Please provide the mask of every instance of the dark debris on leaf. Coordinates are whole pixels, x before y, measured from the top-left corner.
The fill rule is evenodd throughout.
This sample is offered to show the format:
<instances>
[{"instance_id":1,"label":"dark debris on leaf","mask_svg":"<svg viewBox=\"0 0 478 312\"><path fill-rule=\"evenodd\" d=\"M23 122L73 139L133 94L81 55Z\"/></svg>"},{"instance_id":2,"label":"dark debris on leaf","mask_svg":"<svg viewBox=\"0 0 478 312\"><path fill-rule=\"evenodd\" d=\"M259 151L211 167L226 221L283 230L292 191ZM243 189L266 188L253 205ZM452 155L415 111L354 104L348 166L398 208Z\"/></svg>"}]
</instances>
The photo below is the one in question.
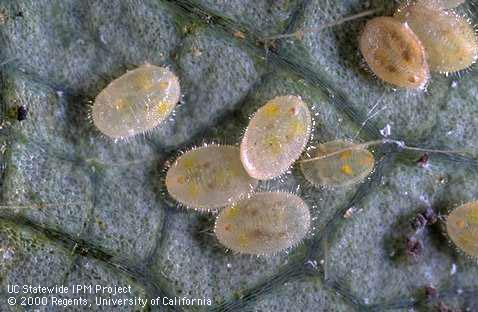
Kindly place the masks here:
<instances>
[{"instance_id":1,"label":"dark debris on leaf","mask_svg":"<svg viewBox=\"0 0 478 312\"><path fill-rule=\"evenodd\" d=\"M18 121L22 121L26 119L27 117L28 112L28 108L24 105L22 105L17 108L17 119Z\"/></svg>"},{"instance_id":2,"label":"dark debris on leaf","mask_svg":"<svg viewBox=\"0 0 478 312\"><path fill-rule=\"evenodd\" d=\"M427 300L432 300L438 297L438 292L436 288L430 285L429 285L425 287L425 295Z\"/></svg>"},{"instance_id":3,"label":"dark debris on leaf","mask_svg":"<svg viewBox=\"0 0 478 312\"><path fill-rule=\"evenodd\" d=\"M429 155L427 153L423 154L416 162L418 166L422 167L426 167L428 163L429 159Z\"/></svg>"},{"instance_id":4,"label":"dark debris on leaf","mask_svg":"<svg viewBox=\"0 0 478 312\"><path fill-rule=\"evenodd\" d=\"M408 237L406 240L406 253L409 258L416 261L421 254L421 253L423 249L422 243L417 238L413 237Z\"/></svg>"},{"instance_id":5,"label":"dark debris on leaf","mask_svg":"<svg viewBox=\"0 0 478 312\"><path fill-rule=\"evenodd\" d=\"M441 300L436 307L435 311L438 312L461 312L461 310L459 309L453 309L451 308L443 302Z\"/></svg>"},{"instance_id":6,"label":"dark debris on leaf","mask_svg":"<svg viewBox=\"0 0 478 312\"><path fill-rule=\"evenodd\" d=\"M436 213L432 207L427 207L425 211L416 215L416 217L411 221L411 225L414 230L418 232L419 231L423 230L426 226L435 224L436 223L438 218Z\"/></svg>"}]
</instances>

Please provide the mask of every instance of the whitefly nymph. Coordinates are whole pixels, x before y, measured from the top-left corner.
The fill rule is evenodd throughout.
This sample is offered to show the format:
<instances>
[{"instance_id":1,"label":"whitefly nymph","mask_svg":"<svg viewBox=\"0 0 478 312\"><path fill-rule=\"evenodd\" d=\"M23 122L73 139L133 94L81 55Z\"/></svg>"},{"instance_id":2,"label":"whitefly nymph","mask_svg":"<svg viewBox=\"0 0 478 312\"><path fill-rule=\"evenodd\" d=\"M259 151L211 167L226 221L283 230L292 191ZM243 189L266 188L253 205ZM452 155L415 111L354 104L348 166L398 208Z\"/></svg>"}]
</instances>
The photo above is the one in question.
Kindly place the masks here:
<instances>
[{"instance_id":1,"label":"whitefly nymph","mask_svg":"<svg viewBox=\"0 0 478 312\"><path fill-rule=\"evenodd\" d=\"M305 178L311 183L316 186L345 187L359 182L366 178L374 169L375 160L373 155L362 145L342 140L337 140L324 143L317 146L308 159L300 160L300 167Z\"/></svg>"},{"instance_id":2,"label":"whitefly nymph","mask_svg":"<svg viewBox=\"0 0 478 312\"><path fill-rule=\"evenodd\" d=\"M240 201L228 207L221 211L217 218L215 226L215 233L217 238L221 244L230 249L239 253L255 255L271 255L294 246L304 239L309 230L311 220L308 205L299 197L293 194L285 192L261 192L255 194L251 197Z\"/></svg>"},{"instance_id":3,"label":"whitefly nymph","mask_svg":"<svg viewBox=\"0 0 478 312\"><path fill-rule=\"evenodd\" d=\"M310 137L312 121L310 111L307 105L300 97L291 95L275 97L261 107L253 116L246 130L240 146L241 161L249 175L260 180L268 180L279 176L285 172L300 156L304 149Z\"/></svg>"},{"instance_id":4,"label":"whitefly nymph","mask_svg":"<svg viewBox=\"0 0 478 312\"><path fill-rule=\"evenodd\" d=\"M116 139L120 139L129 138L141 133L144 133L153 129L163 122L173 111L180 98L180 88L179 81L176 75L167 68L146 64L133 70L129 71L120 77L114 80L104 89L100 92L96 98L91 112L91 116L94 124L102 133L111 138Z\"/></svg>"},{"instance_id":5,"label":"whitefly nymph","mask_svg":"<svg viewBox=\"0 0 478 312\"><path fill-rule=\"evenodd\" d=\"M258 181L250 177L244 169L241 163L239 155L239 148L235 146L213 144L190 150L175 160L167 172L166 179L166 185L169 195L175 199L186 207L202 211L208 211L224 207L245 197L253 191L257 185Z\"/></svg>"},{"instance_id":6,"label":"whitefly nymph","mask_svg":"<svg viewBox=\"0 0 478 312\"><path fill-rule=\"evenodd\" d=\"M366 62L375 75L384 81L398 87L410 89L422 89L427 85L429 78L429 70L424 47L422 43L406 23L402 23L396 19L384 16L375 18L368 21L359 39L360 50Z\"/></svg>"},{"instance_id":7,"label":"whitefly nymph","mask_svg":"<svg viewBox=\"0 0 478 312\"><path fill-rule=\"evenodd\" d=\"M407 23L423 44L427 55L427 61L431 71L446 73L450 73L460 71L469 67L477 61L478 57L478 39L475 31L469 20L450 9L445 9L439 6L428 5L418 2L408 1L397 10L394 17L402 22Z\"/></svg>"},{"instance_id":8,"label":"whitefly nymph","mask_svg":"<svg viewBox=\"0 0 478 312\"><path fill-rule=\"evenodd\" d=\"M446 223L447 234L458 248L467 254L474 257L478 257L478 202L470 202L456 208L447 216Z\"/></svg>"}]
</instances>

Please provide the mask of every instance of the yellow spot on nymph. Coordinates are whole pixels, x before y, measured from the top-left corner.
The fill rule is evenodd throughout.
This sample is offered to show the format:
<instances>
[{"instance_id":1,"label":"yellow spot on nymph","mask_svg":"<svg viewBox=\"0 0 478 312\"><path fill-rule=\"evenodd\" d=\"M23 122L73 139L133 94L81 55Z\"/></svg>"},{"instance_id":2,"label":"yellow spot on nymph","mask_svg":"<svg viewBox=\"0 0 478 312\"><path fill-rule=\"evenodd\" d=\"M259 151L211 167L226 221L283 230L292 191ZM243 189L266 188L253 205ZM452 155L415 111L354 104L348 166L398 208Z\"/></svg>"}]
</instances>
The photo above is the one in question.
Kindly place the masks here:
<instances>
[{"instance_id":1,"label":"yellow spot on nymph","mask_svg":"<svg viewBox=\"0 0 478 312\"><path fill-rule=\"evenodd\" d=\"M147 90L152 89L153 85L151 74L147 73L140 73L142 74L138 74L134 82L137 89L143 90Z\"/></svg>"},{"instance_id":2,"label":"yellow spot on nymph","mask_svg":"<svg viewBox=\"0 0 478 312\"><path fill-rule=\"evenodd\" d=\"M169 86L169 82L165 81L161 81L160 83L159 81L159 87L160 91L165 91Z\"/></svg>"},{"instance_id":3,"label":"yellow spot on nymph","mask_svg":"<svg viewBox=\"0 0 478 312\"><path fill-rule=\"evenodd\" d=\"M268 103L264 108L264 112L265 116L270 118L274 117L279 113L280 109L278 105L274 103Z\"/></svg>"},{"instance_id":4,"label":"yellow spot on nymph","mask_svg":"<svg viewBox=\"0 0 478 312\"><path fill-rule=\"evenodd\" d=\"M182 162L182 166L187 170L193 169L195 165L195 162L193 157L187 157L189 158L184 158Z\"/></svg>"},{"instance_id":5,"label":"yellow spot on nymph","mask_svg":"<svg viewBox=\"0 0 478 312\"><path fill-rule=\"evenodd\" d=\"M220 168L215 174L214 179L216 186L220 188L225 186L229 181L231 176L232 170L230 170L226 168Z\"/></svg>"},{"instance_id":6,"label":"yellow spot on nymph","mask_svg":"<svg viewBox=\"0 0 478 312\"><path fill-rule=\"evenodd\" d=\"M233 219L234 218L239 214L239 210L235 207L234 206L227 210L226 214L225 212L225 217L229 219Z\"/></svg>"},{"instance_id":7,"label":"yellow spot on nymph","mask_svg":"<svg viewBox=\"0 0 478 312\"><path fill-rule=\"evenodd\" d=\"M341 160L346 160L350 158L352 154L353 153L349 150L348 150L341 152L339 157L340 157Z\"/></svg>"},{"instance_id":8,"label":"yellow spot on nymph","mask_svg":"<svg viewBox=\"0 0 478 312\"><path fill-rule=\"evenodd\" d=\"M457 220L455 224L456 224L456 226L459 230L463 230L464 229L466 225L465 221L460 219L461 220Z\"/></svg>"},{"instance_id":9,"label":"yellow spot on nymph","mask_svg":"<svg viewBox=\"0 0 478 312\"><path fill-rule=\"evenodd\" d=\"M241 233L238 238L238 242L240 247L242 248L246 248L249 242L248 236L244 233Z\"/></svg>"},{"instance_id":10,"label":"yellow spot on nymph","mask_svg":"<svg viewBox=\"0 0 478 312\"><path fill-rule=\"evenodd\" d=\"M124 98L119 98L114 102L114 106L117 111L120 111L125 109L128 103L127 102Z\"/></svg>"},{"instance_id":11,"label":"yellow spot on nymph","mask_svg":"<svg viewBox=\"0 0 478 312\"><path fill-rule=\"evenodd\" d=\"M186 182L186 178L184 176L180 176L177 178L177 182L180 184L184 184Z\"/></svg>"},{"instance_id":12,"label":"yellow spot on nymph","mask_svg":"<svg viewBox=\"0 0 478 312\"><path fill-rule=\"evenodd\" d=\"M478 209L476 208L467 213L467 219L468 223L473 224L478 224Z\"/></svg>"},{"instance_id":13,"label":"yellow spot on nymph","mask_svg":"<svg viewBox=\"0 0 478 312\"><path fill-rule=\"evenodd\" d=\"M190 183L188 187L188 192L190 196L194 198L195 196L196 198L199 192L199 189L197 184L195 183Z\"/></svg>"},{"instance_id":14,"label":"yellow spot on nymph","mask_svg":"<svg viewBox=\"0 0 478 312\"><path fill-rule=\"evenodd\" d=\"M266 147L270 152L274 154L278 154L282 152L281 143L279 139L276 135L271 135L266 138L264 144L265 142Z\"/></svg>"},{"instance_id":15,"label":"yellow spot on nymph","mask_svg":"<svg viewBox=\"0 0 478 312\"><path fill-rule=\"evenodd\" d=\"M165 115L168 111L169 107L167 103L163 101L161 101L156 105L154 109L155 115L161 117Z\"/></svg>"},{"instance_id":16,"label":"yellow spot on nymph","mask_svg":"<svg viewBox=\"0 0 478 312\"><path fill-rule=\"evenodd\" d=\"M347 175L351 175L353 172L353 171L350 165L346 164L341 167L341 172Z\"/></svg>"},{"instance_id":17,"label":"yellow spot on nymph","mask_svg":"<svg viewBox=\"0 0 478 312\"><path fill-rule=\"evenodd\" d=\"M296 137L301 135L305 132L306 128L304 123L297 119L295 119L291 122L290 127L290 133L292 137Z\"/></svg>"}]
</instances>

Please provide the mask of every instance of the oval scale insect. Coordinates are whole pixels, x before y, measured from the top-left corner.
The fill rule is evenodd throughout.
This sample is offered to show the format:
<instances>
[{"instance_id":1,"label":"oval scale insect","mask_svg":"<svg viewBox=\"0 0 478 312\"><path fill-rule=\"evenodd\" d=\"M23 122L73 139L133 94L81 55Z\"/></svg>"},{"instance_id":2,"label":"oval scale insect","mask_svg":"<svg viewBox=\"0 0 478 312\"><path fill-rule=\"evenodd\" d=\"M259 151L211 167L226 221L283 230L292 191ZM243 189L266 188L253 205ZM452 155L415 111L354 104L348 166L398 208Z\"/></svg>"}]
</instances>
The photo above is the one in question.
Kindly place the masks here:
<instances>
[{"instance_id":1,"label":"oval scale insect","mask_svg":"<svg viewBox=\"0 0 478 312\"><path fill-rule=\"evenodd\" d=\"M300 161L300 168L305 178L311 183L316 186L346 186L354 184L361 181L369 175L373 170L375 161L373 156L367 149L359 147L360 145L341 140L337 140L318 145L311 157L311 158Z\"/></svg>"},{"instance_id":2,"label":"oval scale insect","mask_svg":"<svg viewBox=\"0 0 478 312\"><path fill-rule=\"evenodd\" d=\"M426 59L425 49L419 39L407 25L398 21L391 17L378 17L368 21L359 40L359 44L361 52L370 69L381 79L389 83L402 88L417 89L423 89L429 81L429 71Z\"/></svg>"},{"instance_id":3,"label":"oval scale insect","mask_svg":"<svg viewBox=\"0 0 478 312\"><path fill-rule=\"evenodd\" d=\"M180 99L180 88L179 81L176 75L167 68L146 64L128 72L120 77L114 80L104 89L98 94L93 105L91 115L94 124L102 133L111 138L118 139L127 138L151 130L157 126L169 116Z\"/></svg>"},{"instance_id":4,"label":"oval scale insect","mask_svg":"<svg viewBox=\"0 0 478 312\"><path fill-rule=\"evenodd\" d=\"M255 194L250 198L238 202L226 208L218 215L215 226L215 233L220 243L232 250L241 253L256 255L267 255L274 254L298 244L306 235L310 227L310 213L307 204L299 197L293 194L285 192L262 192Z\"/></svg>"},{"instance_id":5,"label":"oval scale insect","mask_svg":"<svg viewBox=\"0 0 478 312\"><path fill-rule=\"evenodd\" d=\"M470 23L464 18L452 10L446 10L435 6L425 5L417 3L409 3L399 8L393 17L407 23L423 44L427 55L427 61L431 71L445 73L456 72L467 68L476 62L478 58L478 40L475 31Z\"/></svg>"},{"instance_id":6,"label":"oval scale insect","mask_svg":"<svg viewBox=\"0 0 478 312\"><path fill-rule=\"evenodd\" d=\"M310 111L306 104L299 97L291 95L277 97L269 101L256 112L252 118L246 130L240 146L241 160L247 172L253 177L260 180L265 180L274 178L284 173L300 156L310 138L312 121Z\"/></svg>"},{"instance_id":7,"label":"oval scale insect","mask_svg":"<svg viewBox=\"0 0 478 312\"><path fill-rule=\"evenodd\" d=\"M448 235L455 244L457 246L464 252L469 255L474 257L478 257L478 202L473 202L467 203L454 209L448 216L446 220L446 227Z\"/></svg>"},{"instance_id":8,"label":"oval scale insect","mask_svg":"<svg viewBox=\"0 0 478 312\"><path fill-rule=\"evenodd\" d=\"M193 149L178 158L169 169L166 176L166 186L169 194L175 199L189 208L205 211L224 207L243 198L254 190L258 183L258 181L250 177L244 169L240 160L238 147L225 145L216 145L215 144Z\"/></svg>"}]
</instances>

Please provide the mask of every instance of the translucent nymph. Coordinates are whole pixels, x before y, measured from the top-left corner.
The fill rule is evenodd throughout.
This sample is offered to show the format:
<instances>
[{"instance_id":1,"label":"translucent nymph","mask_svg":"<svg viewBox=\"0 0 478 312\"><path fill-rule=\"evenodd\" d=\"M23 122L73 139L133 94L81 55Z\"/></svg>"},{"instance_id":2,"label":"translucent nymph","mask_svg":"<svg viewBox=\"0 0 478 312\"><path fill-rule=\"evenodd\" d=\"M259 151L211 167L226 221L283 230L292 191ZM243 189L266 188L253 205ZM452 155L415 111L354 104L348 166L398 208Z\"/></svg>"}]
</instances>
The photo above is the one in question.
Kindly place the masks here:
<instances>
[{"instance_id":1,"label":"translucent nymph","mask_svg":"<svg viewBox=\"0 0 478 312\"><path fill-rule=\"evenodd\" d=\"M459 71L467 68L476 62L478 58L478 41L475 31L470 23L463 17L459 15L452 10L447 10L434 6L415 3L409 3L400 7L395 14L394 17L403 22L406 22L421 41L426 51L428 64L431 71L446 73Z\"/></svg>"},{"instance_id":2,"label":"translucent nymph","mask_svg":"<svg viewBox=\"0 0 478 312\"><path fill-rule=\"evenodd\" d=\"M249 194L257 185L258 181L250 177L244 169L240 160L238 147L225 145L216 145L215 144L193 149L181 156L172 164L167 173L166 178L166 186L170 196L187 207L199 210L206 211L223 207L235 202Z\"/></svg>"},{"instance_id":3,"label":"translucent nymph","mask_svg":"<svg viewBox=\"0 0 478 312\"><path fill-rule=\"evenodd\" d=\"M311 158L300 161L300 168L305 178L311 183L316 186L347 186L361 181L369 175L373 170L375 161L373 155L366 149L358 144L341 140L337 140L318 145L311 155Z\"/></svg>"},{"instance_id":4,"label":"translucent nymph","mask_svg":"<svg viewBox=\"0 0 478 312\"><path fill-rule=\"evenodd\" d=\"M104 89L97 96L94 103L91 114L94 125L104 134L109 137L116 139L126 138L152 130L168 117L174 109L180 98L180 88L179 81L176 75L166 68L152 65L146 64L128 72L113 81Z\"/></svg>"},{"instance_id":5,"label":"translucent nymph","mask_svg":"<svg viewBox=\"0 0 478 312\"><path fill-rule=\"evenodd\" d=\"M478 202L470 202L456 208L449 214L446 220L446 227L448 235L455 244L457 246L464 252L469 255L474 257L478 257Z\"/></svg>"},{"instance_id":6,"label":"translucent nymph","mask_svg":"<svg viewBox=\"0 0 478 312\"><path fill-rule=\"evenodd\" d=\"M257 255L266 255L273 254L296 245L305 237L310 227L310 213L307 205L299 196L285 192L262 192L255 194L250 198L238 202L226 208L218 215L215 226L215 232L218 239L223 245L232 250L241 253Z\"/></svg>"},{"instance_id":7,"label":"translucent nymph","mask_svg":"<svg viewBox=\"0 0 478 312\"><path fill-rule=\"evenodd\" d=\"M368 21L359 40L359 44L362 55L373 73L383 80L389 83L402 88L417 89L421 89L425 87L429 79L429 71L426 59L425 49L419 39L407 25L391 17L378 17Z\"/></svg>"},{"instance_id":8,"label":"translucent nymph","mask_svg":"<svg viewBox=\"0 0 478 312\"><path fill-rule=\"evenodd\" d=\"M288 95L274 98L261 107L253 116L246 130L240 146L241 160L247 172L253 177L257 179L264 180L271 179L280 175L286 171L300 156L310 138L312 121L310 111L307 105L298 96Z\"/></svg>"}]
</instances>

